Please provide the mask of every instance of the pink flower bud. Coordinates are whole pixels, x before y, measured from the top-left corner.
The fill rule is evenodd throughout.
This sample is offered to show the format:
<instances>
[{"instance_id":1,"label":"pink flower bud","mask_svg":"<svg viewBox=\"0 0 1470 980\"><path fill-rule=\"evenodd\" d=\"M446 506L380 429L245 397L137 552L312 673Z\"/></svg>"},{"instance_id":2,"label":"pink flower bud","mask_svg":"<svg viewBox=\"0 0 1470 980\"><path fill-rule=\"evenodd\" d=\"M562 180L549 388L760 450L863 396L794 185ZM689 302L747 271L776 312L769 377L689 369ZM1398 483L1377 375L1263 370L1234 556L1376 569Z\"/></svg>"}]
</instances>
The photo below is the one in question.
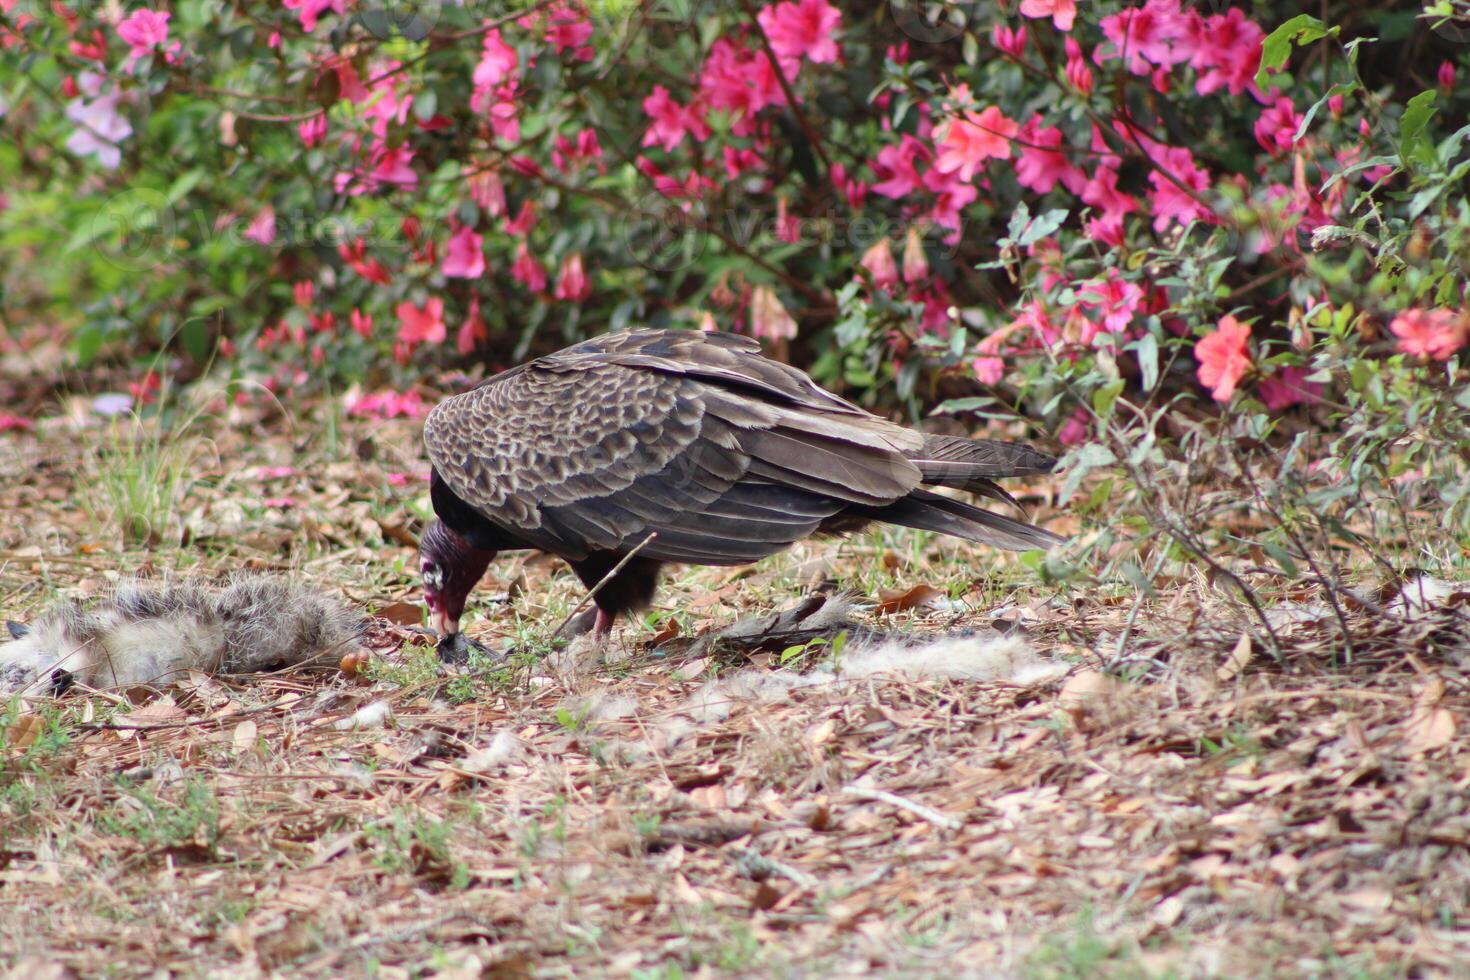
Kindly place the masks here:
<instances>
[{"instance_id":1,"label":"pink flower bud","mask_svg":"<svg viewBox=\"0 0 1470 980\"><path fill-rule=\"evenodd\" d=\"M898 284L898 271L888 239L885 236L867 250L860 261L861 267L867 271L873 286L881 290L889 290Z\"/></svg>"}]
</instances>

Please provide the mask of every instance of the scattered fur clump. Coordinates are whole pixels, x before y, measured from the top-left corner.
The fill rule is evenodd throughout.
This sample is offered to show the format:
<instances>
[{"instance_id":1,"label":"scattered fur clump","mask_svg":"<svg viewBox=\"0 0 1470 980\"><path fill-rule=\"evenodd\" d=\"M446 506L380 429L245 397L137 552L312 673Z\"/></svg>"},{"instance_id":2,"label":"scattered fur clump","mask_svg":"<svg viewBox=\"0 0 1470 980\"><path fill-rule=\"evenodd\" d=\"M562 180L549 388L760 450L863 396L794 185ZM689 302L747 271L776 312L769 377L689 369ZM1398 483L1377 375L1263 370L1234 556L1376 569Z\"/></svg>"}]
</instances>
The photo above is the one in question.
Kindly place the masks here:
<instances>
[{"instance_id":1,"label":"scattered fur clump","mask_svg":"<svg viewBox=\"0 0 1470 980\"><path fill-rule=\"evenodd\" d=\"M0 645L0 692L57 690L74 680L95 689L166 683L187 671L248 673L304 664L319 658L337 658L352 648L368 624L365 617L344 602L282 577L241 573L219 588L188 582L127 582L103 600L64 602L25 627L9 623L14 641Z\"/></svg>"},{"instance_id":2,"label":"scattered fur clump","mask_svg":"<svg viewBox=\"0 0 1470 980\"><path fill-rule=\"evenodd\" d=\"M835 663L826 663L807 673L781 671L746 670L708 681L682 704L664 726L665 744L672 745L704 723L726 719L736 704L778 700L794 689L832 686L882 674L894 674L915 679L940 678L974 681L1003 681L1026 685L1060 677L1067 669L1065 665L1040 657L1024 639L991 631L931 637L891 637L875 642L847 646Z\"/></svg>"}]
</instances>

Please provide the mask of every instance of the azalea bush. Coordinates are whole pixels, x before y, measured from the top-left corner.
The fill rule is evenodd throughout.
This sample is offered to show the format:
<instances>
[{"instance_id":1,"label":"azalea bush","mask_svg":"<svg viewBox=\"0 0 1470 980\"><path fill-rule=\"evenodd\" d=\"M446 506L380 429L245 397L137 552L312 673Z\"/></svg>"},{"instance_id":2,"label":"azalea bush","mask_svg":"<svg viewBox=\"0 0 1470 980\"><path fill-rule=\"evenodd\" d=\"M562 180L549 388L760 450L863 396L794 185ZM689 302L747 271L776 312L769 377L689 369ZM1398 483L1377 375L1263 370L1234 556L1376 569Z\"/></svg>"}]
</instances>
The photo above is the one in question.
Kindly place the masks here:
<instances>
[{"instance_id":1,"label":"azalea bush","mask_svg":"<svg viewBox=\"0 0 1470 980\"><path fill-rule=\"evenodd\" d=\"M1459 437L1470 218L1465 199L1470 13L1461 2L1332 4L1305 16L1294 3L1031 0L986 3L652 0L522 0L497 5L289 0L279 6L203 3L89 5L0 0L0 226L7 330L20 337L63 332L76 359L132 358L146 401L160 350L172 371L223 370L286 392L361 380L381 391L361 411L417 415L422 400L397 394L432 368L494 369L591 333L638 324L749 332L854 398L975 417L1025 415L1072 451L1068 489L1129 453L1183 444L1203 417L1244 441L1281 447L1303 430L1330 435L1314 471L1358 489L1421 472L1465 517L1464 467L1435 453Z\"/></svg>"}]
</instances>

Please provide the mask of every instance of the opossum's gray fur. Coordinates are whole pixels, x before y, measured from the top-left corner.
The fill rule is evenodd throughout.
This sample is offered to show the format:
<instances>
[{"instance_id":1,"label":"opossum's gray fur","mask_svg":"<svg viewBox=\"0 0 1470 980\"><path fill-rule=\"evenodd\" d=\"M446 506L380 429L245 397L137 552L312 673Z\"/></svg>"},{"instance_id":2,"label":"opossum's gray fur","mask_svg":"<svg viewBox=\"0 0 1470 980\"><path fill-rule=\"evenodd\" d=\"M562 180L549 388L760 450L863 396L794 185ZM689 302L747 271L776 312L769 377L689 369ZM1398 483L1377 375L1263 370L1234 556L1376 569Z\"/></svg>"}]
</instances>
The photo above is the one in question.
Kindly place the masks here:
<instances>
[{"instance_id":1,"label":"opossum's gray fur","mask_svg":"<svg viewBox=\"0 0 1470 980\"><path fill-rule=\"evenodd\" d=\"M306 663L317 658L337 658L352 649L366 626L366 618L342 601L285 578L260 574L239 574L218 587L180 581L153 583L132 581L119 585L110 596L93 602L67 601L38 618L22 637L0 646L0 691L46 693L67 675L93 689L166 683L189 671L246 673Z\"/></svg>"}]
</instances>

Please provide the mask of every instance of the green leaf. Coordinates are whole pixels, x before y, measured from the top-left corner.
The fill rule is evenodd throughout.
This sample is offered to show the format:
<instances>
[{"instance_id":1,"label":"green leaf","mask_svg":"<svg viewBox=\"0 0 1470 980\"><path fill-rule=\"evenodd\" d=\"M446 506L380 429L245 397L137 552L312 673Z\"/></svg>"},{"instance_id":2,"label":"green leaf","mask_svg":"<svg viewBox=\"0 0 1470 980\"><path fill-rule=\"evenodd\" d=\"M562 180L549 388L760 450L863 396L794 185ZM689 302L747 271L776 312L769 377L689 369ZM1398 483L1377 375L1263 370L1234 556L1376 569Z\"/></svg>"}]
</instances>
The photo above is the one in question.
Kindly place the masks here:
<instances>
[{"instance_id":1,"label":"green leaf","mask_svg":"<svg viewBox=\"0 0 1470 980\"><path fill-rule=\"evenodd\" d=\"M1108 447L1095 443L1080 447L1066 462L1067 474L1060 491L1060 502L1064 503L1074 495L1082 480L1091 470L1116 463L1116 456Z\"/></svg>"},{"instance_id":2,"label":"green leaf","mask_svg":"<svg viewBox=\"0 0 1470 980\"><path fill-rule=\"evenodd\" d=\"M931 415L952 414L977 410L995 404L996 399L986 396L978 396L945 400L932 410Z\"/></svg>"},{"instance_id":3,"label":"green leaf","mask_svg":"<svg viewBox=\"0 0 1470 980\"><path fill-rule=\"evenodd\" d=\"M1093 391L1092 402L1095 411L1101 418L1106 419L1110 416L1114 405L1124 386L1125 382L1120 379Z\"/></svg>"},{"instance_id":4,"label":"green leaf","mask_svg":"<svg viewBox=\"0 0 1470 980\"><path fill-rule=\"evenodd\" d=\"M1436 110L1434 105L1436 94L1434 90L1426 90L1409 99L1399 123L1399 143L1400 155L1405 159L1416 159L1430 165L1436 161L1433 146L1425 136L1425 129Z\"/></svg>"},{"instance_id":5,"label":"green leaf","mask_svg":"<svg viewBox=\"0 0 1470 980\"><path fill-rule=\"evenodd\" d=\"M1030 221L1022 235L1016 239L1016 244L1020 247L1026 247L1054 233L1066 219L1069 213L1066 209L1052 209Z\"/></svg>"},{"instance_id":6,"label":"green leaf","mask_svg":"<svg viewBox=\"0 0 1470 980\"><path fill-rule=\"evenodd\" d=\"M1256 86L1264 91L1268 85L1268 75L1270 71L1282 69L1289 57L1294 44L1304 45L1331 34L1335 36L1339 29L1334 28L1329 31L1319 19L1307 14L1300 14L1286 21L1269 34L1263 41L1260 67L1255 79Z\"/></svg>"}]
</instances>

